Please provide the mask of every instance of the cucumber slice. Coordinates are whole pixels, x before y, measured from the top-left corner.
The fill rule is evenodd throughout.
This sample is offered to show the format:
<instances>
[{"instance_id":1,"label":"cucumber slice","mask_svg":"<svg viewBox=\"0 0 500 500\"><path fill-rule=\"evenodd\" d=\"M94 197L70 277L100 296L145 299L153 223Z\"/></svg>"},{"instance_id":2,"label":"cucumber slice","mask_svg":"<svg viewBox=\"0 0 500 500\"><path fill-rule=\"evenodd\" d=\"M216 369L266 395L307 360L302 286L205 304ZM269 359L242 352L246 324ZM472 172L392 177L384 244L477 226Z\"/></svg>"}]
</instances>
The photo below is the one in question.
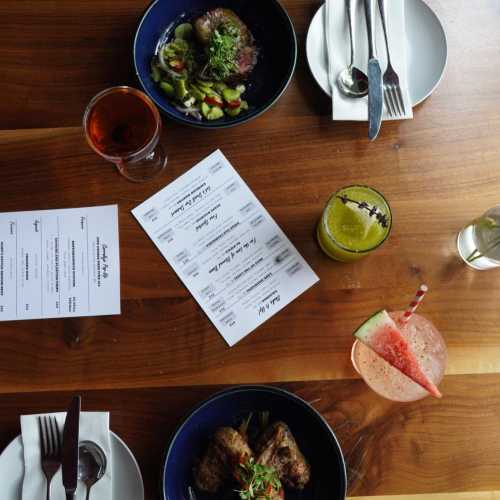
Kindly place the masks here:
<instances>
[{"instance_id":1,"label":"cucumber slice","mask_svg":"<svg viewBox=\"0 0 500 500\"><path fill-rule=\"evenodd\" d=\"M193 97L195 97L196 100L202 103L206 95L206 93L202 92L199 88L194 85L191 85L190 88L190 92Z\"/></svg>"},{"instance_id":2,"label":"cucumber slice","mask_svg":"<svg viewBox=\"0 0 500 500\"><path fill-rule=\"evenodd\" d=\"M207 103L203 102L201 104L201 112L204 117L208 119L208 115L210 111L210 107Z\"/></svg>"},{"instance_id":3,"label":"cucumber slice","mask_svg":"<svg viewBox=\"0 0 500 500\"><path fill-rule=\"evenodd\" d=\"M186 80L182 79L179 79L175 81L175 96L180 100L181 100L185 97L188 92L187 91L186 84Z\"/></svg>"},{"instance_id":4,"label":"cucumber slice","mask_svg":"<svg viewBox=\"0 0 500 500\"><path fill-rule=\"evenodd\" d=\"M193 31L193 27L191 23L183 23L179 25L178 25L175 30L175 37L181 39L189 39L192 37Z\"/></svg>"},{"instance_id":5,"label":"cucumber slice","mask_svg":"<svg viewBox=\"0 0 500 500\"><path fill-rule=\"evenodd\" d=\"M235 108L226 108L225 111L227 115L231 117L235 117L239 115L241 111L241 104L239 107Z\"/></svg>"},{"instance_id":6,"label":"cucumber slice","mask_svg":"<svg viewBox=\"0 0 500 500\"><path fill-rule=\"evenodd\" d=\"M215 106L211 108L206 117L209 120L216 120L222 118L224 115L224 111L220 108L216 106Z\"/></svg>"},{"instance_id":7,"label":"cucumber slice","mask_svg":"<svg viewBox=\"0 0 500 500\"><path fill-rule=\"evenodd\" d=\"M222 93L225 88L226 90L227 86L225 83L221 82L216 82L213 87L217 92Z\"/></svg>"},{"instance_id":8,"label":"cucumber slice","mask_svg":"<svg viewBox=\"0 0 500 500\"><path fill-rule=\"evenodd\" d=\"M240 95L240 94L237 90L229 88L225 88L222 93L223 97L227 102L231 102L239 99Z\"/></svg>"},{"instance_id":9,"label":"cucumber slice","mask_svg":"<svg viewBox=\"0 0 500 500\"><path fill-rule=\"evenodd\" d=\"M175 90L173 85L167 82L163 81L160 82L160 87L169 97L173 97L175 94Z\"/></svg>"}]
</instances>

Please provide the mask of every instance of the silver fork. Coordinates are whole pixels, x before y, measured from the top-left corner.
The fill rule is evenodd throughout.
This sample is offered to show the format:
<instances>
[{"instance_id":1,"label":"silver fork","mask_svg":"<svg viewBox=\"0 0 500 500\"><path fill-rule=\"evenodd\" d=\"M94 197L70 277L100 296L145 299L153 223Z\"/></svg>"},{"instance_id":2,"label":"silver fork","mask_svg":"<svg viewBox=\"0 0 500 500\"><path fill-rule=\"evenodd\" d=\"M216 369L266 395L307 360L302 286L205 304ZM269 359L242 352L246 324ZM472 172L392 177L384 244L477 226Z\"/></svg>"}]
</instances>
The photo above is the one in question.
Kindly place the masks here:
<instances>
[{"instance_id":1,"label":"silver fork","mask_svg":"<svg viewBox=\"0 0 500 500\"><path fill-rule=\"evenodd\" d=\"M401 116L405 115L405 107L398 76L392 66L391 62L387 28L387 21L385 0L378 0L378 4L381 15L383 29L386 47L387 57L387 68L383 76L384 99L387 110L392 117Z\"/></svg>"},{"instance_id":2,"label":"silver fork","mask_svg":"<svg viewBox=\"0 0 500 500\"><path fill-rule=\"evenodd\" d=\"M47 481L46 492L46 499L50 500L50 487L53 476L55 475L61 465L61 438L59 428L55 417L43 416L38 418L39 430L41 446L41 466Z\"/></svg>"}]
</instances>

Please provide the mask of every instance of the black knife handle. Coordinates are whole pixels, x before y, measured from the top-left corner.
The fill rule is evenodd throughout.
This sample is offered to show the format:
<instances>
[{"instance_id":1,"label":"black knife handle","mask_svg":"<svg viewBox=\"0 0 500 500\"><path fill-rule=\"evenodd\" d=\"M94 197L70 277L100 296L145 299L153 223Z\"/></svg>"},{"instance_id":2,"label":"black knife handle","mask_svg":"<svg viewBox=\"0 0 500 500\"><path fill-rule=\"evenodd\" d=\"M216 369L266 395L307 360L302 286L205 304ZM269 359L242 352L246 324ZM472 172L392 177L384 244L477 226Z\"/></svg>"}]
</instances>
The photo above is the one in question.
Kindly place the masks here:
<instances>
[{"instance_id":1,"label":"black knife handle","mask_svg":"<svg viewBox=\"0 0 500 500\"><path fill-rule=\"evenodd\" d=\"M369 59L373 59L375 56L375 30L374 26L375 6L375 0L364 0L365 8L365 14L367 26L367 30L369 47Z\"/></svg>"},{"instance_id":2,"label":"black knife handle","mask_svg":"<svg viewBox=\"0 0 500 500\"><path fill-rule=\"evenodd\" d=\"M75 492L66 492L66 500L74 500L75 494Z\"/></svg>"}]
</instances>

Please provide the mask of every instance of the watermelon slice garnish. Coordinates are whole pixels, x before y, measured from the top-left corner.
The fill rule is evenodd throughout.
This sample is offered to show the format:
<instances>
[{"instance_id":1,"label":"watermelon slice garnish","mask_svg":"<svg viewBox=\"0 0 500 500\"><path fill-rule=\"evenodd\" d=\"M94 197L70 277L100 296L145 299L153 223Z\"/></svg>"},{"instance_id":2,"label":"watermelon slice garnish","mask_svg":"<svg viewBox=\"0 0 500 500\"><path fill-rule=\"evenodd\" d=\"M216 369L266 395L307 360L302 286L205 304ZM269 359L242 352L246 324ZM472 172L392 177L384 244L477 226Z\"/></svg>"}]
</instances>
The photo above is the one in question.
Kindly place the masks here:
<instances>
[{"instance_id":1,"label":"watermelon slice garnish","mask_svg":"<svg viewBox=\"0 0 500 500\"><path fill-rule=\"evenodd\" d=\"M381 310L373 315L354 332L355 337L364 344L370 348L387 362L425 389L434 397L441 398L442 395L436 386L422 370L418 361L411 349L407 341L404 337L394 321L385 310Z\"/></svg>"}]
</instances>

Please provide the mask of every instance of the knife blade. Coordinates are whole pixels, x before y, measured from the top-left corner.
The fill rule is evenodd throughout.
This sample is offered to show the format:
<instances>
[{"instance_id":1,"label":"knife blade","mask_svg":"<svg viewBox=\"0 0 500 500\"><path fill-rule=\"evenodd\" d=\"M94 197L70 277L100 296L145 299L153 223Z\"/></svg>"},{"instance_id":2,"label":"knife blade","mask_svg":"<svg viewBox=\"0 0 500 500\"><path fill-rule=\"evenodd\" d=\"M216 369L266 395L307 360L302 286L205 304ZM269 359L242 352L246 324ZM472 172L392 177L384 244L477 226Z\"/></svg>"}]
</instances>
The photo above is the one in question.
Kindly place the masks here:
<instances>
[{"instance_id":1,"label":"knife blade","mask_svg":"<svg viewBox=\"0 0 500 500\"><path fill-rule=\"evenodd\" d=\"M62 460L62 473L63 483L66 493L67 500L73 499L77 488L78 462L79 428L79 424L81 405L81 396L75 396L71 402L67 413L63 431Z\"/></svg>"},{"instance_id":2,"label":"knife blade","mask_svg":"<svg viewBox=\"0 0 500 500\"><path fill-rule=\"evenodd\" d=\"M368 76L368 97L369 139L373 141L377 137L381 127L383 103L382 73L379 60L377 59L375 51L374 23L375 9L375 0L364 0L369 47Z\"/></svg>"}]
</instances>

